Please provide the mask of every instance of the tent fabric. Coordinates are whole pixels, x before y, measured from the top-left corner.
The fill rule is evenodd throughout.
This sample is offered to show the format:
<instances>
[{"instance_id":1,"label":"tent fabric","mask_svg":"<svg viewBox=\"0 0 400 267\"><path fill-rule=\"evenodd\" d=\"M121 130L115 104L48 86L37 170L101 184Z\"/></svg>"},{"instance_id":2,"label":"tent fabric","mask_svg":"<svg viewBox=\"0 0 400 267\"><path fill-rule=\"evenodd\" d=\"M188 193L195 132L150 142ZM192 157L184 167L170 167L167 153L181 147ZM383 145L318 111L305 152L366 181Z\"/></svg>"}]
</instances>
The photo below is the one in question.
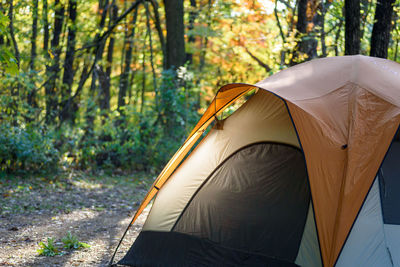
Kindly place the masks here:
<instances>
[{"instance_id":1,"label":"tent fabric","mask_svg":"<svg viewBox=\"0 0 400 267\"><path fill-rule=\"evenodd\" d=\"M207 239L226 247L252 252L268 256L273 256L291 262L295 261L298 251L306 220L310 198L309 189L303 156L299 149L290 146L273 143L258 143L242 148L231 156L213 172L190 201L172 230L178 232L184 233Z\"/></svg>"},{"instance_id":2,"label":"tent fabric","mask_svg":"<svg viewBox=\"0 0 400 267\"><path fill-rule=\"evenodd\" d=\"M340 252L351 234L350 231L383 160L400 121L400 65L389 60L360 56L347 56L314 60L282 71L254 85L233 84L222 87L216 97L184 144L170 161L159 176L140 207L133 220L137 218L141 211L157 193L156 199L144 227L144 231L170 231L188 202L207 177L216 169L218 165L240 148L255 142L273 141L300 146L305 157L308 176L313 203L318 238L324 266L333 266L338 259ZM225 120L223 130L213 129L181 164L181 162L215 116L241 96L254 88L261 89L238 110Z\"/></svg>"},{"instance_id":3,"label":"tent fabric","mask_svg":"<svg viewBox=\"0 0 400 267\"><path fill-rule=\"evenodd\" d=\"M381 192L382 204L383 220L385 224L389 224L400 225L400 214L399 210L400 196L400 166L399 162L400 156L400 142L393 142L382 165L381 170L379 173L380 179L380 188Z\"/></svg>"},{"instance_id":4,"label":"tent fabric","mask_svg":"<svg viewBox=\"0 0 400 267\"><path fill-rule=\"evenodd\" d=\"M376 174L397 129L399 121L399 108L377 97L366 90L352 83L348 84L317 99L298 102L294 104L288 103L303 149L306 159L312 195L315 203L316 219L324 263L330 266L334 264ZM298 105L303 106L301 110Z\"/></svg>"},{"instance_id":5,"label":"tent fabric","mask_svg":"<svg viewBox=\"0 0 400 267\"><path fill-rule=\"evenodd\" d=\"M162 267L167 266L236 266L259 267L263 266L276 267L297 267L298 265L283 260L249 252L228 248L206 239L202 239L194 236L176 232L142 231L137 238L133 245L125 256L118 264L129 266L158 266Z\"/></svg>"},{"instance_id":6,"label":"tent fabric","mask_svg":"<svg viewBox=\"0 0 400 267\"><path fill-rule=\"evenodd\" d=\"M322 263L316 227L313 208L311 200L310 201L306 223L300 245L299 251L295 261L296 264L300 266L315 267L322 267Z\"/></svg>"},{"instance_id":7,"label":"tent fabric","mask_svg":"<svg viewBox=\"0 0 400 267\"><path fill-rule=\"evenodd\" d=\"M379 186L378 181L375 181L362 208L339 258L335 267L359 266L384 267L389 267L393 266L386 246L380 201Z\"/></svg>"},{"instance_id":8,"label":"tent fabric","mask_svg":"<svg viewBox=\"0 0 400 267\"><path fill-rule=\"evenodd\" d=\"M391 266L400 266L400 252L399 254L400 248L400 225L384 224L383 227L384 231L385 241L387 249L387 251L392 264Z\"/></svg>"},{"instance_id":9,"label":"tent fabric","mask_svg":"<svg viewBox=\"0 0 400 267\"><path fill-rule=\"evenodd\" d=\"M224 121L224 126L223 130L211 129L209 133L174 173L164 186L165 190L160 190L153 204L152 209L147 219L143 228L145 230L166 231L170 231L184 208L197 189L212 172L227 158L239 149L250 144L261 142L276 142L295 146L299 147L296 134L289 116L282 100L270 93L260 90L254 95L234 113ZM254 116L254 114L263 114L259 116Z\"/></svg>"}]
</instances>

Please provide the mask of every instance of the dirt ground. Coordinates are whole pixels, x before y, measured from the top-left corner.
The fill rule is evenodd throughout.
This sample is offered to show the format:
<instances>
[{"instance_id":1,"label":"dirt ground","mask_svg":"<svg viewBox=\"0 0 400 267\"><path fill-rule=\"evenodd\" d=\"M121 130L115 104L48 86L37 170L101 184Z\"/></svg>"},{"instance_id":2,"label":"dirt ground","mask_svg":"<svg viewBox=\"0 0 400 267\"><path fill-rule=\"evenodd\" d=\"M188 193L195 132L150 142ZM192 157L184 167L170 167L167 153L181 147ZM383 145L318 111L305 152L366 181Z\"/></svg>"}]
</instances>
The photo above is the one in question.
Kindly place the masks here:
<instances>
[{"instance_id":1,"label":"dirt ground","mask_svg":"<svg viewBox=\"0 0 400 267\"><path fill-rule=\"evenodd\" d=\"M75 174L71 173L56 176L51 179L38 177L26 178L16 177L8 178L0 177L0 266L107 266L113 252L119 240L151 183L151 179L137 178L130 176L111 176L103 175L99 177L91 176L81 173ZM128 249L138 234L146 218L149 207L132 227L119 250L115 260L120 259ZM51 257L38 255L39 242L47 242L47 238L52 238L62 254ZM64 249L61 240L68 232L78 237L79 241L89 244L89 248L74 250Z\"/></svg>"}]
</instances>

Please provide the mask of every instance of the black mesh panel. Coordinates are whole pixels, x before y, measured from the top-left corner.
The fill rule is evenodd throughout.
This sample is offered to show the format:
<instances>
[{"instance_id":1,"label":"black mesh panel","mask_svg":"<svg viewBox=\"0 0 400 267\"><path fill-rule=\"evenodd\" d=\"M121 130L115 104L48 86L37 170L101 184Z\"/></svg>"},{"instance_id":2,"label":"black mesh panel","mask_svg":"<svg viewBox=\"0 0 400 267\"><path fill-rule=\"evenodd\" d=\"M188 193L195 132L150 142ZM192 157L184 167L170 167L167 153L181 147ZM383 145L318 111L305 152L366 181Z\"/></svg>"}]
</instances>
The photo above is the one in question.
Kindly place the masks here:
<instances>
[{"instance_id":1,"label":"black mesh panel","mask_svg":"<svg viewBox=\"0 0 400 267\"><path fill-rule=\"evenodd\" d=\"M293 262L297 255L305 224L310 198L309 188L303 155L298 149L287 145L268 143L250 145L238 151L230 157L213 172L191 200L174 227L173 231L187 234L211 241L225 247L258 254Z\"/></svg>"}]
</instances>

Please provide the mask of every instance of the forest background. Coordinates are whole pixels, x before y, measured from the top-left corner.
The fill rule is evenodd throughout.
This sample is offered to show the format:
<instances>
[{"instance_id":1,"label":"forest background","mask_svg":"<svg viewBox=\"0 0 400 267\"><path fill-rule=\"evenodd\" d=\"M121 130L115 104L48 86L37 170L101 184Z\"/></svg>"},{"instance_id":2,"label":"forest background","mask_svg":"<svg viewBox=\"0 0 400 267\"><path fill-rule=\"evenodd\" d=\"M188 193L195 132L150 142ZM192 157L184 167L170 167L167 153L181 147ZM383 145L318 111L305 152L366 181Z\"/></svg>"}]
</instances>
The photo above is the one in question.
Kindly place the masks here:
<instances>
[{"instance_id":1,"label":"forest background","mask_svg":"<svg viewBox=\"0 0 400 267\"><path fill-rule=\"evenodd\" d=\"M84 0L1 0L0 5L0 171L4 174L37 173L67 169L157 173L184 140L218 89L224 84L237 82L254 83L290 66L316 58L356 54L370 55L398 61L400 33L399 1L389 0L372 1L366 0L332 1L326 0L235 0L231 1L213 0Z\"/></svg>"}]
</instances>

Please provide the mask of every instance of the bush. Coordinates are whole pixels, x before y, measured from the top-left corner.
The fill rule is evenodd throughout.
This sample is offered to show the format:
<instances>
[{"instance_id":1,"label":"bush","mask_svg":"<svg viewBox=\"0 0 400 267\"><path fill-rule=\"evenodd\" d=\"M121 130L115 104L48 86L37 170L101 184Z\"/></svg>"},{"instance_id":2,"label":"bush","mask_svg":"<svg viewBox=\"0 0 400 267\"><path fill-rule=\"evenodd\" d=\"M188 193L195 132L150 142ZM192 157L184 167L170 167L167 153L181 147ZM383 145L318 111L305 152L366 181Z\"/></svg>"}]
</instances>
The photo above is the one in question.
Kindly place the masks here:
<instances>
[{"instance_id":1,"label":"bush","mask_svg":"<svg viewBox=\"0 0 400 267\"><path fill-rule=\"evenodd\" d=\"M59 152L54 146L53 142L54 138L51 134L46 133L41 129L28 127L14 126L6 123L0 125L0 169L7 172L24 171L39 172L37 171L56 169L59 161Z\"/></svg>"}]
</instances>

